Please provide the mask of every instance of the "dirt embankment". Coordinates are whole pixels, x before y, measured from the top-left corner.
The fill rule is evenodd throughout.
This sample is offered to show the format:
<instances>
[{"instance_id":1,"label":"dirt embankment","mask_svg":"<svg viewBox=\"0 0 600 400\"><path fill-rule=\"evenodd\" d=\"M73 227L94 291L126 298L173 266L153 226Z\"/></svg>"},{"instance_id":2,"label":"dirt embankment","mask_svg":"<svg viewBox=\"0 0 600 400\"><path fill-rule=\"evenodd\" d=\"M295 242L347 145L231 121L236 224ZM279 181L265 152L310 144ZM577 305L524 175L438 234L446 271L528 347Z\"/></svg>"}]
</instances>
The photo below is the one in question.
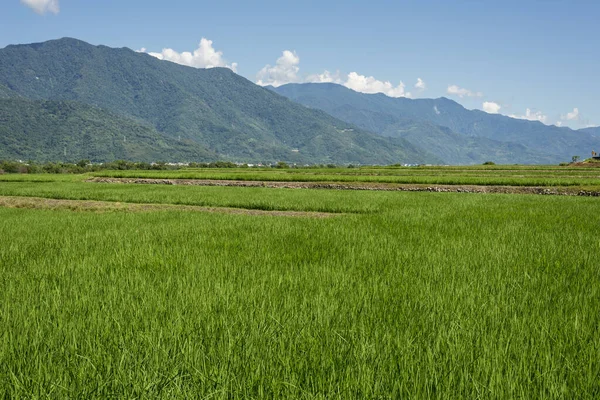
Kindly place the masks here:
<instances>
[{"instance_id":1,"label":"dirt embankment","mask_svg":"<svg viewBox=\"0 0 600 400\"><path fill-rule=\"evenodd\" d=\"M524 194L552 195L587 196L600 197L600 191L582 190L578 188L562 187L498 186L474 185L434 185L378 183L369 182L365 183L360 182L346 183L308 182L247 181L229 180L206 180L184 179L159 179L137 178L112 178L98 177L87 180L87 182L162 185L212 186L249 187L282 188L305 189L357 190L388 191L427 192L485 193Z\"/></svg>"},{"instance_id":2,"label":"dirt embankment","mask_svg":"<svg viewBox=\"0 0 600 400\"><path fill-rule=\"evenodd\" d=\"M596 161L597 160L593 160L591 161L572 163L571 163L567 166L571 167L590 168L600 168L600 160Z\"/></svg>"}]
</instances>

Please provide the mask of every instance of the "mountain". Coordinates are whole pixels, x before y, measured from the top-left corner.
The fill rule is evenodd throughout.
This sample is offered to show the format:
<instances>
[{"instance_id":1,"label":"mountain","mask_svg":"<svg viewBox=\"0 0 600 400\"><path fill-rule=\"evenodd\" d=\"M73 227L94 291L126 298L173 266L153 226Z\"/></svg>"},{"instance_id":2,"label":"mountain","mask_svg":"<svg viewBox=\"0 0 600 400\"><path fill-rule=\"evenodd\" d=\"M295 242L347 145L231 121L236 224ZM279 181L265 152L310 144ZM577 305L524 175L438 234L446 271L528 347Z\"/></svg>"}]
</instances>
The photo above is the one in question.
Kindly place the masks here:
<instances>
[{"instance_id":1,"label":"mountain","mask_svg":"<svg viewBox=\"0 0 600 400\"><path fill-rule=\"evenodd\" d=\"M600 147L598 137L589 132L544 125L540 122L521 120L495 114L490 114L477 110L468 110L448 98L428 99L391 98L382 94L362 94L337 84L290 84L270 89L308 107L323 110L338 118L383 135L402 137L432 152L450 163L477 163L485 159L502 163L556 163L570 159L572 155L583 153L594 147Z\"/></svg>"},{"instance_id":2,"label":"mountain","mask_svg":"<svg viewBox=\"0 0 600 400\"><path fill-rule=\"evenodd\" d=\"M596 153L600 152L600 126L596 127L592 127L581 129L577 132L581 132L590 135L594 138L596 138L599 142L596 146L591 149L591 151L585 152L583 152L580 156L583 158L588 158L591 154L593 150Z\"/></svg>"},{"instance_id":3,"label":"mountain","mask_svg":"<svg viewBox=\"0 0 600 400\"><path fill-rule=\"evenodd\" d=\"M523 163L528 164L545 164L554 162L556 158L535 152L520 144L514 143L506 143L486 138L457 134L450 129L427 121L404 117L380 111L364 109L350 104L346 104L326 110L336 117L387 137L396 137L405 139L417 147L423 148L449 163L462 165L477 164L492 160L501 164ZM312 104L311 99L303 98L294 100L306 104Z\"/></svg>"},{"instance_id":4,"label":"mountain","mask_svg":"<svg viewBox=\"0 0 600 400\"><path fill-rule=\"evenodd\" d=\"M438 158L401 138L385 138L334 118L322 111L308 109L257 85L225 68L199 69L179 65L127 49L115 49L104 46L96 46L74 39L65 38L36 44L8 46L0 51L0 97L18 96L32 100L68 101L100 108L120 117L119 123L130 124L138 122L150 127L167 143L177 140L195 144L207 154L234 161L283 161L303 163L351 163L374 164L441 162ZM170 152L163 148L160 159L171 161L196 161L182 158L183 154ZM75 131L65 132L64 135L78 135ZM44 110L40 109L40 119L44 118Z\"/></svg>"},{"instance_id":5,"label":"mountain","mask_svg":"<svg viewBox=\"0 0 600 400\"><path fill-rule=\"evenodd\" d=\"M556 161L553 157L537 153L520 144L508 142L507 143L480 137L468 136L455 133L448 128L436 125L426 121L404 120L389 124L381 133L385 136L398 137L404 138L415 145L436 155L451 164L460 165L481 164L487 161L493 161L500 164L547 164Z\"/></svg>"},{"instance_id":6,"label":"mountain","mask_svg":"<svg viewBox=\"0 0 600 400\"><path fill-rule=\"evenodd\" d=\"M21 160L54 161L74 161L86 159L96 162L109 160L124 159L149 162L162 160L167 153L172 159L189 160L211 160L217 156L187 138L181 141L165 137L146 124L141 123L92 106L66 101L36 101L21 99L0 99L0 159L16 158Z\"/></svg>"},{"instance_id":7,"label":"mountain","mask_svg":"<svg viewBox=\"0 0 600 400\"><path fill-rule=\"evenodd\" d=\"M598 138L599 136L600 138L600 127L590 127L588 128L580 129L579 132L581 132L586 133Z\"/></svg>"}]
</instances>

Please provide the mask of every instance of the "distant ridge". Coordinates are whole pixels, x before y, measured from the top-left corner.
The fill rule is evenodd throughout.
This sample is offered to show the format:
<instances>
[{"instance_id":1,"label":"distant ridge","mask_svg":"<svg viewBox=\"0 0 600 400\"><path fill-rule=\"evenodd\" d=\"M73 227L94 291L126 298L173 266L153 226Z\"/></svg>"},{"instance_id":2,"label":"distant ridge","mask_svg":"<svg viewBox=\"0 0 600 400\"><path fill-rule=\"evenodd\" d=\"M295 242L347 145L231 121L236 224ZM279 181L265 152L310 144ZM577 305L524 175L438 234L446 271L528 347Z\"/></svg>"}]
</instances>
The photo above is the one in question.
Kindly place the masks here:
<instances>
[{"instance_id":1,"label":"distant ridge","mask_svg":"<svg viewBox=\"0 0 600 400\"><path fill-rule=\"evenodd\" d=\"M308 84L290 84L270 89L308 107L325 111L335 117L385 136L400 137L435 154L452 164L477 163L487 160L503 163L518 163L527 164L556 163L569 160L572 155L586 153L594 147L600 148L600 140L595 129L575 131L571 129L545 125L539 122L515 119L497 114L490 114L477 110L468 110L448 98L425 99L391 98L383 94L367 94L359 93L337 84Z\"/></svg>"},{"instance_id":2,"label":"distant ridge","mask_svg":"<svg viewBox=\"0 0 600 400\"><path fill-rule=\"evenodd\" d=\"M581 132L587 133L595 137L600 137L600 127L588 127L590 128L585 128L578 130Z\"/></svg>"}]
</instances>

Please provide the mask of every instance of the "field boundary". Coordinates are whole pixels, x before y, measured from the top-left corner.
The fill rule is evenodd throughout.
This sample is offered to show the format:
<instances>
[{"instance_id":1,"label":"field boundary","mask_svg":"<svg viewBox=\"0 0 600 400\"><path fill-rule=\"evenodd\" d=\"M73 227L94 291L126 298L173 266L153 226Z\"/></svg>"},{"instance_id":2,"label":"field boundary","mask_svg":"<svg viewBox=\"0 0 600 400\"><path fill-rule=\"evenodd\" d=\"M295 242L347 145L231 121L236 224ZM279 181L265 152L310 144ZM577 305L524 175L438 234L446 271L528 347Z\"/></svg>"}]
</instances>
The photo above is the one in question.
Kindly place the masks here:
<instances>
[{"instance_id":1,"label":"field boundary","mask_svg":"<svg viewBox=\"0 0 600 400\"><path fill-rule=\"evenodd\" d=\"M376 183L371 182L349 183L313 182L254 181L195 179L162 179L140 178L116 178L97 177L86 180L86 182L97 183L116 184L176 185L191 186L251 187L298 189L360 190L377 191L437 192L478 193L523 194L580 196L600 197L600 191L585 190L575 187L553 187L519 186L473 185L444 185L412 184Z\"/></svg>"},{"instance_id":2,"label":"field boundary","mask_svg":"<svg viewBox=\"0 0 600 400\"><path fill-rule=\"evenodd\" d=\"M184 211L229 214L263 216L298 217L321 218L327 218L344 215L340 213L334 213L307 211L292 211L248 209L224 207L197 206L170 204L134 203L91 200L80 200L14 196L0 196L0 207L9 208L39 209L102 212L120 211L131 212L176 211Z\"/></svg>"}]
</instances>

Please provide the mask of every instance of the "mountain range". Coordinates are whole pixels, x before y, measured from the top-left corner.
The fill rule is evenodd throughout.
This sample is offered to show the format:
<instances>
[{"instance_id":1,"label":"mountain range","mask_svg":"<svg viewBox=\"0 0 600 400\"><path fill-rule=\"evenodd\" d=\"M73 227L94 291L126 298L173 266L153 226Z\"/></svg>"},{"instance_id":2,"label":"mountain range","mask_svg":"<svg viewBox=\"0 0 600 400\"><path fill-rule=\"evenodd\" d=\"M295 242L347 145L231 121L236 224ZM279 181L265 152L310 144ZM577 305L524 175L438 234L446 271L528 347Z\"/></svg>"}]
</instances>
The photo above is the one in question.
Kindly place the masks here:
<instances>
[{"instance_id":1,"label":"mountain range","mask_svg":"<svg viewBox=\"0 0 600 400\"><path fill-rule=\"evenodd\" d=\"M356 92L340 85L326 83L308 84L289 84L270 89L310 108L323 110L333 116L384 136L404 138L416 146L422 147L451 164L476 164L487 160L502 163L538 164L553 163L570 160L573 155L587 155L594 149L600 147L600 128L583 129L577 131L563 127L549 126L537 121L522 120L476 110L468 110L448 98L424 99L392 98L382 94L365 94Z\"/></svg>"},{"instance_id":2,"label":"mountain range","mask_svg":"<svg viewBox=\"0 0 600 400\"><path fill-rule=\"evenodd\" d=\"M0 97L5 99L1 104L1 156L28 159L88 158L93 161L110 161L115 158L132 157L140 160L159 159L165 161L206 161L218 158L233 161L319 163L344 163L375 164L441 162L442 160L401 138L386 138L337 119L319 110L309 109L259 86L225 68L197 69L159 60L146 54L130 50L96 46L74 39L66 38L36 44L12 45L0 50ZM97 145L87 146L92 136Z\"/></svg>"},{"instance_id":3,"label":"mountain range","mask_svg":"<svg viewBox=\"0 0 600 400\"><path fill-rule=\"evenodd\" d=\"M152 56L125 48L118 49L92 45L76 39L66 38L36 44L12 45L0 50L0 158L45 161L90 159L95 162L116 160L184 162L224 160L246 162L266 162L360 164L430 163L435 164L478 164L483 162L536 164L566 162L574 155L586 156L592 149L600 150L600 128L574 130L467 109L447 98L423 99L392 98L381 94L362 94L336 84L294 84L263 88L225 68L198 69L156 59Z\"/></svg>"}]
</instances>

